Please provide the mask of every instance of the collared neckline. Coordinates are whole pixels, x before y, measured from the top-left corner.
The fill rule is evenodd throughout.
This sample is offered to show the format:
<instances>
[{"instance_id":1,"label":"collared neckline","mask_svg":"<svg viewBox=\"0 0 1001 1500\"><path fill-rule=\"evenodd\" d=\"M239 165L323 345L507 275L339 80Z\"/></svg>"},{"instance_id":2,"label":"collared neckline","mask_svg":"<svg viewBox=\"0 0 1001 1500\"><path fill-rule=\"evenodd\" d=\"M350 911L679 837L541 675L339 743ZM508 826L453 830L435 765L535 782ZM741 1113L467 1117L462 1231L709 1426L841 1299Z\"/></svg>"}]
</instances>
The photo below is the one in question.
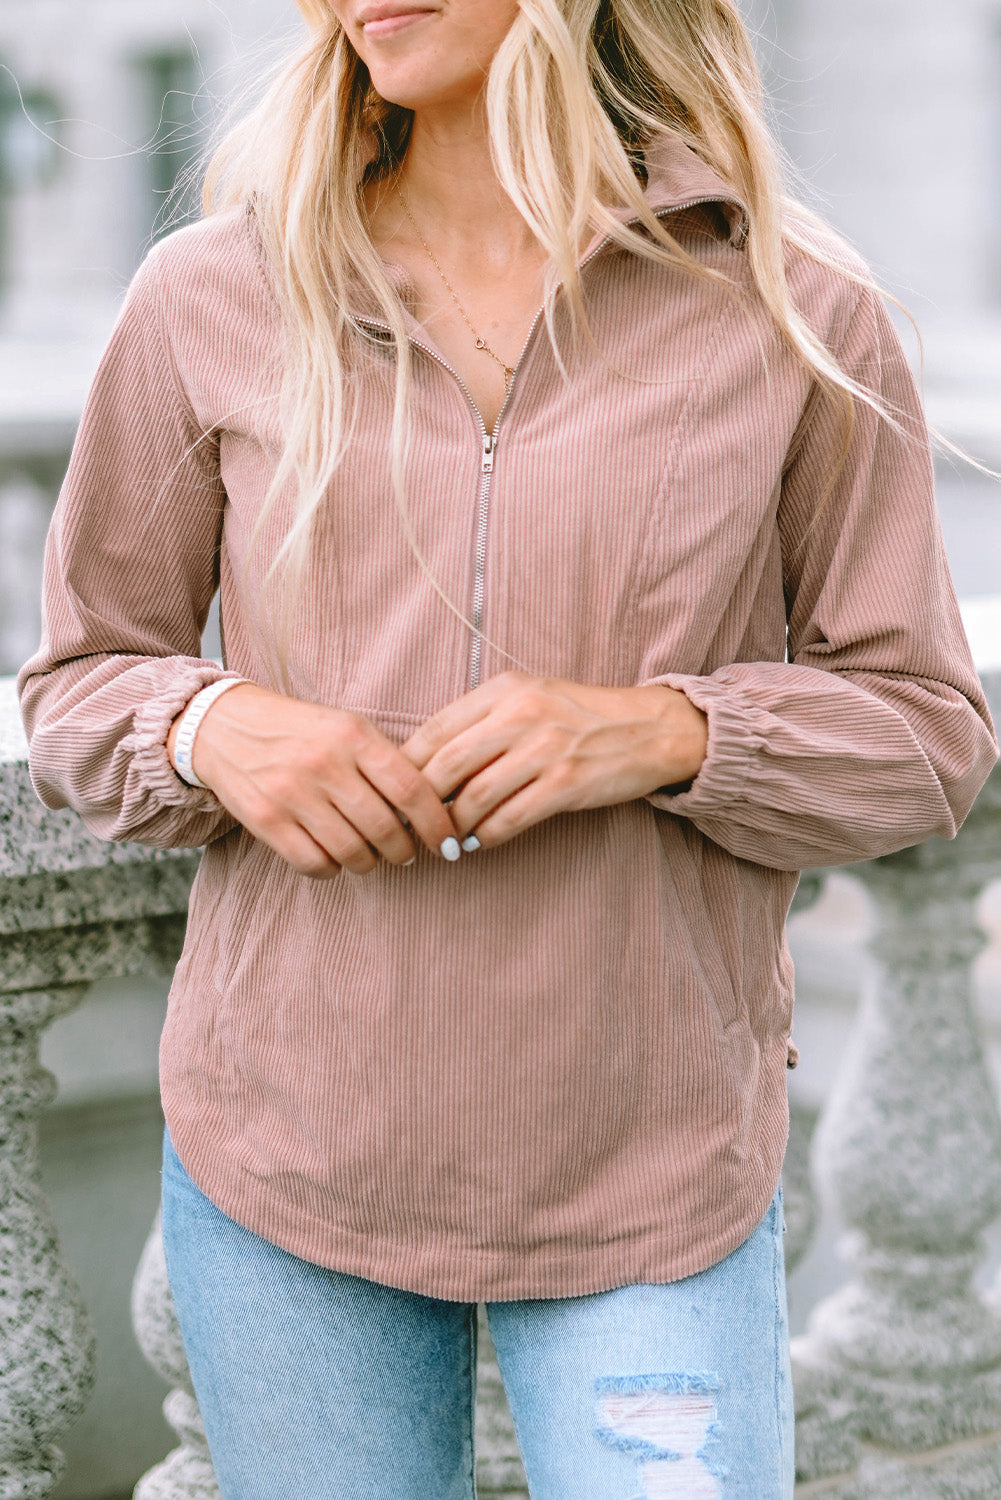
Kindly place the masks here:
<instances>
[{"instance_id":1,"label":"collared neckline","mask_svg":"<svg viewBox=\"0 0 1001 1500\"><path fill-rule=\"evenodd\" d=\"M711 204L720 207L729 227L731 243L740 248L746 240L749 224L749 214L745 203L736 189L679 137L672 134L660 138L643 154L648 181L643 195L652 211L657 214L681 210L688 204ZM616 213L625 221L633 216L627 209Z\"/></svg>"},{"instance_id":2,"label":"collared neckline","mask_svg":"<svg viewBox=\"0 0 1001 1500\"><path fill-rule=\"evenodd\" d=\"M729 228L729 241L735 248L742 248L747 238L749 216L745 203L735 189L678 136L673 134L662 137L644 153L647 182L643 195L653 213L660 215L682 210L689 205L715 205L720 209ZM386 268L407 310L414 288L405 267L396 262L386 262ZM581 261L591 259L608 241L608 232L600 229L582 252ZM610 211L623 224L636 222L633 210L624 206Z\"/></svg>"}]
</instances>

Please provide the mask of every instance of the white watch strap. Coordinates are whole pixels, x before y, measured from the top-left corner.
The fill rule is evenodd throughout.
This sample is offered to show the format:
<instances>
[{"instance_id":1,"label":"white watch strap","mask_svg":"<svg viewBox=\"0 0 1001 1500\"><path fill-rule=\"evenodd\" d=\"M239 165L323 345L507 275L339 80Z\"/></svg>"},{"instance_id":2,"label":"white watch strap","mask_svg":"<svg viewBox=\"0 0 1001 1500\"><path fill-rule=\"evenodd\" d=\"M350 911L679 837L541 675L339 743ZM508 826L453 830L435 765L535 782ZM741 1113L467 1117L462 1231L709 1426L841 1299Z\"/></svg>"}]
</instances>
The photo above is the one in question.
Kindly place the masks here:
<instances>
[{"instance_id":1,"label":"white watch strap","mask_svg":"<svg viewBox=\"0 0 1001 1500\"><path fill-rule=\"evenodd\" d=\"M174 746L174 763L177 774L191 786L204 788L205 784L197 777L192 764L192 755L196 734L207 710L225 691L249 680L241 678L224 678L212 683L195 694L188 703L180 719Z\"/></svg>"}]
</instances>

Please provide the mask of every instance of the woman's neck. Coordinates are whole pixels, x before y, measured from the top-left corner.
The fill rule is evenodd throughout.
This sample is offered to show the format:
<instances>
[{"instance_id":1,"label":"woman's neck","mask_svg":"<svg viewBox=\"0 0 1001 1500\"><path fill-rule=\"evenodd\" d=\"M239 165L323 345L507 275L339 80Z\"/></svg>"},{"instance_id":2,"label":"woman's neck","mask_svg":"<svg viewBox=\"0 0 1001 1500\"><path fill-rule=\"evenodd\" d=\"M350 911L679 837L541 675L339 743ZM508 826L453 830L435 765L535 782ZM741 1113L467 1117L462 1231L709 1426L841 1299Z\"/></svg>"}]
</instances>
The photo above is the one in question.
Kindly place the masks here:
<instances>
[{"instance_id":1,"label":"woman's neck","mask_svg":"<svg viewBox=\"0 0 1001 1500\"><path fill-rule=\"evenodd\" d=\"M436 112L432 118L416 113L408 147L399 179L415 216L421 223L433 228L436 243L447 254L451 247L469 253L482 253L492 262L516 258L527 253L537 253L538 247L524 220L500 184L494 168L483 110L478 110L471 118L469 112Z\"/></svg>"}]
</instances>

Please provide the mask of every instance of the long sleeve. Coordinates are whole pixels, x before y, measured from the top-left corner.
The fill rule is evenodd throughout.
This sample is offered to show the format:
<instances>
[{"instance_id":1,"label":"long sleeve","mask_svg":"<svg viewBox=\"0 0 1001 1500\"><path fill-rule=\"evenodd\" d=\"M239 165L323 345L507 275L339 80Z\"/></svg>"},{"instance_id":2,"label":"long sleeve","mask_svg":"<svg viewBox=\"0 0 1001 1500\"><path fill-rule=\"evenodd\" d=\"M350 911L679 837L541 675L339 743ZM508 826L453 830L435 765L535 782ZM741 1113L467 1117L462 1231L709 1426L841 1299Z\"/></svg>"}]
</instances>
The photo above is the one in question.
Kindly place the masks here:
<instances>
[{"instance_id":1,"label":"long sleeve","mask_svg":"<svg viewBox=\"0 0 1001 1500\"><path fill-rule=\"evenodd\" d=\"M49 534L45 554L42 641L38 652L20 671L18 683L30 747L30 769L38 796L48 807L74 807L98 836L168 846L196 846L226 832L234 823L213 794L187 786L172 769L164 746L170 722L197 690L227 673L201 655L200 640L216 585L224 497L215 435L203 433L180 387L161 321L157 251L139 271L123 307L89 395Z\"/></svg>"},{"instance_id":2,"label":"long sleeve","mask_svg":"<svg viewBox=\"0 0 1001 1500\"><path fill-rule=\"evenodd\" d=\"M684 691L709 718L709 755L690 788L677 795L655 794L653 804L689 819L708 837L738 857L775 868L794 869L873 858L932 836L953 837L997 756L990 718L969 652L947 566L934 503L932 464L920 402L896 333L878 296L862 291L835 354L844 369L879 396L893 423L860 404L846 456L841 419L829 401L814 393L788 456L778 515L788 627L786 662L738 662L704 676L668 672L650 679Z\"/></svg>"}]
</instances>

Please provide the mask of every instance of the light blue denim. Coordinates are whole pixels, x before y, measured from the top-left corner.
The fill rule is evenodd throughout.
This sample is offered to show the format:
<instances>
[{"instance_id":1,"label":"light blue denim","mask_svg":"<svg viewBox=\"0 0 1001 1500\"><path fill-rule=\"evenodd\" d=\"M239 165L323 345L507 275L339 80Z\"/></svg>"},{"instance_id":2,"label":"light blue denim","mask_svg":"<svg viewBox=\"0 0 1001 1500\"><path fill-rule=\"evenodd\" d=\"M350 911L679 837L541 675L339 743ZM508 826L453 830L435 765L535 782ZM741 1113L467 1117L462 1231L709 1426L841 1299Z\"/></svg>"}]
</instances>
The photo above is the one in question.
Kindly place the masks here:
<instances>
[{"instance_id":1,"label":"light blue denim","mask_svg":"<svg viewBox=\"0 0 1001 1500\"><path fill-rule=\"evenodd\" d=\"M227 1218L193 1183L164 1136L163 1226L169 1276L223 1500L471 1500L475 1493L473 1436L476 1354L476 1307L391 1288L298 1259ZM792 1500L793 1438L780 1198L778 1192L761 1224L743 1245L711 1269L673 1283L636 1285L583 1297L488 1303L487 1313L534 1500Z\"/></svg>"}]
</instances>

